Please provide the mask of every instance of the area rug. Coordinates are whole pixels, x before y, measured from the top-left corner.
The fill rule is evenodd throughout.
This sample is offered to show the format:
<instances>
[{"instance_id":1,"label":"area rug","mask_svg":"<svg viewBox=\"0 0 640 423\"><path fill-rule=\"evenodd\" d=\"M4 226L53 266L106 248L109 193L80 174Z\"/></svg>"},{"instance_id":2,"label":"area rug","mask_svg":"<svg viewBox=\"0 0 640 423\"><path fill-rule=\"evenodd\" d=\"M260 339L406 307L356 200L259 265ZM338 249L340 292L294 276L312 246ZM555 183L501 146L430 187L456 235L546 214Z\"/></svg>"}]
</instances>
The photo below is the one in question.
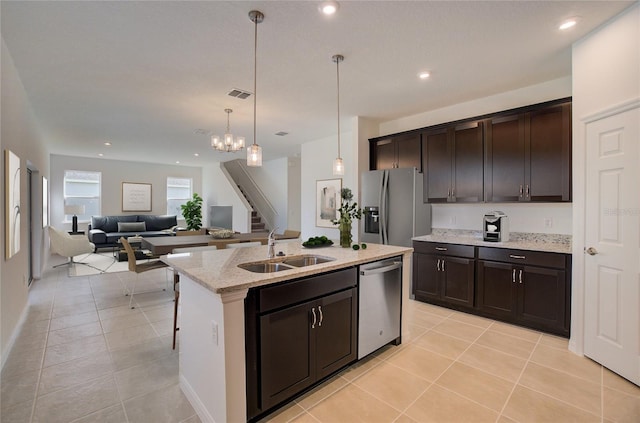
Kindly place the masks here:
<instances>
[{"instance_id":1,"label":"area rug","mask_svg":"<svg viewBox=\"0 0 640 423\"><path fill-rule=\"evenodd\" d=\"M69 266L68 273L69 277L78 276L85 276L96 275L104 273L124 272L128 270L128 261L118 262L111 251L99 253L93 253L76 256L74 257L75 265ZM141 260L138 262L143 262L147 260Z\"/></svg>"}]
</instances>

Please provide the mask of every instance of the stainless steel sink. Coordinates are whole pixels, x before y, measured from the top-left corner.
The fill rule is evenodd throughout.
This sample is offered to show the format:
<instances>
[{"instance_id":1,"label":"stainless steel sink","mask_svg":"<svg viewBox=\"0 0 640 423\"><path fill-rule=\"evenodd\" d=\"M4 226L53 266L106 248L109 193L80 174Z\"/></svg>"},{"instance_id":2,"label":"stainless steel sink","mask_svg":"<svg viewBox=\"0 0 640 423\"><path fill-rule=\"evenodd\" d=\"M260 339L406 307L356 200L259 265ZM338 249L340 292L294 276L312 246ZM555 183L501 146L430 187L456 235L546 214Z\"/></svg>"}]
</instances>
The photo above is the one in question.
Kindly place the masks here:
<instances>
[{"instance_id":1,"label":"stainless steel sink","mask_svg":"<svg viewBox=\"0 0 640 423\"><path fill-rule=\"evenodd\" d=\"M285 257L278 259L274 259L255 262L243 263L238 265L239 268L256 273L269 273L293 269L295 268L309 266L334 261L334 258L314 255L301 255L297 256Z\"/></svg>"},{"instance_id":2,"label":"stainless steel sink","mask_svg":"<svg viewBox=\"0 0 640 423\"><path fill-rule=\"evenodd\" d=\"M292 266L297 267L301 267L319 264L334 261L334 258L312 255L304 255L302 256L295 256L284 260L283 263Z\"/></svg>"}]
</instances>

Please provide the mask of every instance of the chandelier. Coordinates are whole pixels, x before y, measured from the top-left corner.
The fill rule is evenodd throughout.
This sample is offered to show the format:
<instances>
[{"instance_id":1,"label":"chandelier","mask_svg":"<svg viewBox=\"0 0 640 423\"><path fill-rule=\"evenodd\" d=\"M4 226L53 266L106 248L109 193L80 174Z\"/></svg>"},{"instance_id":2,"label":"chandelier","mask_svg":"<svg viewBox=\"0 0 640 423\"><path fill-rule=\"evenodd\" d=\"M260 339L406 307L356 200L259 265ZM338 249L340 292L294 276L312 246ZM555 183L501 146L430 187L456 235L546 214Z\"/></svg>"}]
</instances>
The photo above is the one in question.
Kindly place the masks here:
<instances>
[{"instance_id":1,"label":"chandelier","mask_svg":"<svg viewBox=\"0 0 640 423\"><path fill-rule=\"evenodd\" d=\"M234 138L230 131L229 116L231 112L232 114L232 109L227 109L223 110L227 113L227 125L223 140L217 135L211 135L211 146L216 150L224 152L229 152L233 153L243 149L245 145L245 137L238 137Z\"/></svg>"}]
</instances>

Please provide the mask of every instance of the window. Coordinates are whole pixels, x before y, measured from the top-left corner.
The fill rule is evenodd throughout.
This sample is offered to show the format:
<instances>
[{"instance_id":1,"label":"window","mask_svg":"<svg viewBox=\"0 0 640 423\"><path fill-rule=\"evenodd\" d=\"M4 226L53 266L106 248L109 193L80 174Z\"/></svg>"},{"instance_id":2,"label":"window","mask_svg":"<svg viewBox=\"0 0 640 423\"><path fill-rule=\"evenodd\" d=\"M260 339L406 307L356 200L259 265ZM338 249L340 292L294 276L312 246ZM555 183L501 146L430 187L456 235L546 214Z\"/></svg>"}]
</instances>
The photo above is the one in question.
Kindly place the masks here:
<instances>
[{"instance_id":1,"label":"window","mask_svg":"<svg viewBox=\"0 0 640 423\"><path fill-rule=\"evenodd\" d=\"M183 219L181 208L180 206L184 204L191 199L192 193L192 180L189 178L183 178L167 177L167 215L176 215L178 219Z\"/></svg>"},{"instance_id":2,"label":"window","mask_svg":"<svg viewBox=\"0 0 640 423\"><path fill-rule=\"evenodd\" d=\"M84 206L84 214L77 213L78 221L88 221L91 216L101 215L101 173L88 171L65 170L64 177L64 206ZM73 214L65 215L65 222L71 222Z\"/></svg>"}]
</instances>

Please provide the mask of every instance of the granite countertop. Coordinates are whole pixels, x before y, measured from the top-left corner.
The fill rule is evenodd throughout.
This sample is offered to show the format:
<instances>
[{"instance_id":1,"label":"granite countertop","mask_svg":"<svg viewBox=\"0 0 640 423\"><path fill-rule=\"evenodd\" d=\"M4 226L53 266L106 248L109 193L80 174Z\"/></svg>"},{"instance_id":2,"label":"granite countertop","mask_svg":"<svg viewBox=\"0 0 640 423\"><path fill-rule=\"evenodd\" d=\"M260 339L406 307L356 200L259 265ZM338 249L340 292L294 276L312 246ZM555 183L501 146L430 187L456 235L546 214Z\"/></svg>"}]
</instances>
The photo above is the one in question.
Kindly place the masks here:
<instances>
[{"instance_id":1,"label":"granite countertop","mask_svg":"<svg viewBox=\"0 0 640 423\"><path fill-rule=\"evenodd\" d=\"M267 246L262 246L194 252L162 256L161 260L167 263L177 271L186 275L193 280L215 293L222 294L330 271L351 266L379 260L412 252L413 248L373 244L367 244L369 248L356 251L350 248L342 248L336 245L329 247L309 249L303 247L297 242L276 243L275 249L276 253L282 251L286 256L307 255L316 255L333 258L335 261L270 273L256 273L237 267L237 264L267 260ZM277 257L272 261L281 261L284 257Z\"/></svg>"},{"instance_id":2,"label":"granite countertop","mask_svg":"<svg viewBox=\"0 0 640 423\"><path fill-rule=\"evenodd\" d=\"M413 238L414 241L422 241L457 244L470 245L487 247L515 249L572 254L571 235L532 233L522 233L514 232L510 233L509 241L505 242L488 242L483 240L483 236L482 231L444 229L434 228L432 234Z\"/></svg>"}]
</instances>

